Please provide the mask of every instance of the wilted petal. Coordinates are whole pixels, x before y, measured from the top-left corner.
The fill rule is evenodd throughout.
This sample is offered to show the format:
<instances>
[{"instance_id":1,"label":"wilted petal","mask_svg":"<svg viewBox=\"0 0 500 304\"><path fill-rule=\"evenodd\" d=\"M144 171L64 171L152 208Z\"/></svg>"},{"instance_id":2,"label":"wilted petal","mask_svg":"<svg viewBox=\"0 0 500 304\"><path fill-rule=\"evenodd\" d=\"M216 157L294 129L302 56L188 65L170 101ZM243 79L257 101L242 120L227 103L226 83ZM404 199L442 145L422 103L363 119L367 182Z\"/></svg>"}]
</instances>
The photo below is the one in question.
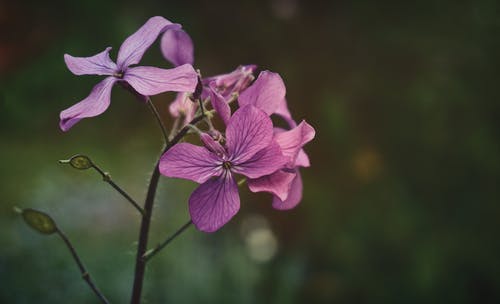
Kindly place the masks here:
<instances>
[{"instance_id":1,"label":"wilted petal","mask_svg":"<svg viewBox=\"0 0 500 304\"><path fill-rule=\"evenodd\" d=\"M109 54L111 47L108 47L102 52L96 55L89 57L74 57L68 54L64 54L64 60L68 68L73 74L78 75L113 75L117 68L115 63L110 59Z\"/></svg>"},{"instance_id":2,"label":"wilted petal","mask_svg":"<svg viewBox=\"0 0 500 304\"><path fill-rule=\"evenodd\" d=\"M223 122L227 125L231 116L231 110L229 105L226 101L224 97L217 92L214 86L216 84L212 83L210 86L209 90L210 94L210 99L212 106L221 118Z\"/></svg>"},{"instance_id":3,"label":"wilted petal","mask_svg":"<svg viewBox=\"0 0 500 304\"><path fill-rule=\"evenodd\" d=\"M180 25L172 23L166 19L160 16L156 16L151 18L140 28L123 42L118 53L117 63L119 68L122 69L139 62L147 49L152 45L160 33L168 29L181 29Z\"/></svg>"},{"instance_id":4,"label":"wilted petal","mask_svg":"<svg viewBox=\"0 0 500 304\"><path fill-rule=\"evenodd\" d=\"M193 92L198 81L197 74L191 65L187 64L171 69L163 69L155 67L141 66L126 69L124 78L136 91L143 95L150 96L169 91L180 92Z\"/></svg>"},{"instance_id":5,"label":"wilted petal","mask_svg":"<svg viewBox=\"0 0 500 304\"><path fill-rule=\"evenodd\" d=\"M104 112L108 107L110 103L111 90L113 85L117 80L115 77L107 77L96 85L92 90L89 96L78 103L60 113L60 127L63 131L67 131L75 124L82 119L96 116Z\"/></svg>"},{"instance_id":6,"label":"wilted petal","mask_svg":"<svg viewBox=\"0 0 500 304\"><path fill-rule=\"evenodd\" d=\"M187 143L180 143L175 145L161 156L159 167L160 173L168 177L188 179L202 184L210 178L222 174L222 161L216 155L205 148Z\"/></svg>"},{"instance_id":7,"label":"wilted petal","mask_svg":"<svg viewBox=\"0 0 500 304\"><path fill-rule=\"evenodd\" d=\"M272 121L264 112L253 106L249 105L238 109L229 120L226 130L226 144L229 153L234 161L240 163L244 162L252 157L256 153L269 145L272 139L273 134Z\"/></svg>"},{"instance_id":8,"label":"wilted petal","mask_svg":"<svg viewBox=\"0 0 500 304\"><path fill-rule=\"evenodd\" d=\"M206 232L214 232L227 223L238 211L240 207L240 200L237 185L234 179L228 171L224 175L214 179L208 180L197 188L190 197L189 202L189 209L192 220L197 229Z\"/></svg>"},{"instance_id":9,"label":"wilted petal","mask_svg":"<svg viewBox=\"0 0 500 304\"><path fill-rule=\"evenodd\" d=\"M254 154L251 158L246 160L243 162L239 162L238 160L232 161L233 166L232 169L233 172L244 175L250 178L257 178L266 175L268 175L276 171L281 169L289 162L289 158L283 155L279 146L274 140L272 143L263 149Z\"/></svg>"},{"instance_id":10,"label":"wilted petal","mask_svg":"<svg viewBox=\"0 0 500 304\"><path fill-rule=\"evenodd\" d=\"M290 164L293 165L298 154L304 145L313 139L315 135L315 129L303 120L298 126L288 131L280 132L276 133L274 138L281 148L284 155L290 157Z\"/></svg>"},{"instance_id":11,"label":"wilted petal","mask_svg":"<svg viewBox=\"0 0 500 304\"><path fill-rule=\"evenodd\" d=\"M303 149L301 149L298 154L294 164L292 164L296 167L310 167L310 161L308 156Z\"/></svg>"},{"instance_id":12,"label":"wilted petal","mask_svg":"<svg viewBox=\"0 0 500 304\"><path fill-rule=\"evenodd\" d=\"M286 90L283 80L279 74L268 71L262 71L259 75L256 81L249 87L241 93L238 99L239 104L241 107L247 105L253 105L267 113L269 115L273 114L280 107L283 102L286 102L285 98Z\"/></svg>"},{"instance_id":13,"label":"wilted petal","mask_svg":"<svg viewBox=\"0 0 500 304\"><path fill-rule=\"evenodd\" d=\"M296 175L290 186L290 191L287 198L283 202L279 197L275 196L273 198L273 204L272 204L275 209L282 210L286 210L291 209L298 205L302 198L303 185L301 176L297 169Z\"/></svg>"},{"instance_id":14,"label":"wilted petal","mask_svg":"<svg viewBox=\"0 0 500 304\"><path fill-rule=\"evenodd\" d=\"M190 37L187 33L180 29L170 29L165 32L161 40L161 50L165 58L175 66L179 66L185 64L194 64L194 48L193 43Z\"/></svg>"},{"instance_id":15,"label":"wilted petal","mask_svg":"<svg viewBox=\"0 0 500 304\"><path fill-rule=\"evenodd\" d=\"M263 176L259 178L255 179L248 179L247 182L249 189L253 192L269 192L273 194L278 197L282 201L287 199L290 190L291 184L295 177L296 173L283 170L279 170L269 175Z\"/></svg>"}]
</instances>

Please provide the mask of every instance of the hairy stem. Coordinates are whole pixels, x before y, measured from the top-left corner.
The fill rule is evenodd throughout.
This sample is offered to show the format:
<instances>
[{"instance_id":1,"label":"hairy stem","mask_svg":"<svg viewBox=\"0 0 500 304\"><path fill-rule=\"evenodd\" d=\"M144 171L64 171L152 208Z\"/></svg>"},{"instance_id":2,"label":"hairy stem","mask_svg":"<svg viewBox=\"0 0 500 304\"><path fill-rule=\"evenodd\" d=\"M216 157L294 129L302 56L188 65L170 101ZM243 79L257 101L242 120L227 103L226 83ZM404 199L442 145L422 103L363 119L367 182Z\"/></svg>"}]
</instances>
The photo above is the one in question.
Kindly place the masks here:
<instances>
[{"instance_id":1,"label":"hairy stem","mask_svg":"<svg viewBox=\"0 0 500 304\"><path fill-rule=\"evenodd\" d=\"M157 109L152 101L150 97L148 97L147 100L147 102L157 121L159 125L166 144L168 144L169 140L169 137L168 137L166 128Z\"/></svg>"},{"instance_id":2,"label":"hairy stem","mask_svg":"<svg viewBox=\"0 0 500 304\"><path fill-rule=\"evenodd\" d=\"M143 210L144 210L144 215L142 218L139 234L139 238L136 259L135 271L133 287L131 299L131 304L140 304L145 271L146 261L142 256L146 253L149 233L151 220L155 196L160 175L159 168L159 163L160 159L158 159L151 177ZM180 130L164 148L162 154L166 152L176 144L187 134L189 127L185 126ZM204 117L203 115L199 115L192 120L190 124L195 124L201 121Z\"/></svg>"},{"instance_id":3,"label":"hairy stem","mask_svg":"<svg viewBox=\"0 0 500 304\"><path fill-rule=\"evenodd\" d=\"M57 229L57 232L68 248L78 267L81 273L82 277L86 282L101 301L102 303L109 304L109 302L105 297L100 291L94 283L90 275L83 264L76 251L71 243L64 233L61 230Z\"/></svg>"},{"instance_id":4,"label":"hairy stem","mask_svg":"<svg viewBox=\"0 0 500 304\"><path fill-rule=\"evenodd\" d=\"M149 260L163 249L172 241L185 231L185 230L191 226L192 222L190 219L189 221L182 226L172 235L152 249L148 250L143 256L143 260L148 261Z\"/></svg>"},{"instance_id":5,"label":"hairy stem","mask_svg":"<svg viewBox=\"0 0 500 304\"><path fill-rule=\"evenodd\" d=\"M143 210L135 200L124 190L120 187L111 179L111 175L108 173L102 170L101 168L94 164L92 164L92 168L94 169L102 176L103 180L113 187L113 188L129 201L141 214L141 215L145 215Z\"/></svg>"}]
</instances>

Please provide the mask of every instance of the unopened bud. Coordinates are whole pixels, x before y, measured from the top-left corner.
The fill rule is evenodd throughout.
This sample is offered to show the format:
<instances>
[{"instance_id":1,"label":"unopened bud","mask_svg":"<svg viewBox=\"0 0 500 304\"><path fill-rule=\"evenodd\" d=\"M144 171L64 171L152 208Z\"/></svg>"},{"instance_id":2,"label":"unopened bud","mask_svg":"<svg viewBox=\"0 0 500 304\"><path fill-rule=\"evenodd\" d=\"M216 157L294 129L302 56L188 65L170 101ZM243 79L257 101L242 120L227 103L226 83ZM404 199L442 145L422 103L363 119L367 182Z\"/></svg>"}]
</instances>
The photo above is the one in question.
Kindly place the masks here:
<instances>
[{"instance_id":1,"label":"unopened bud","mask_svg":"<svg viewBox=\"0 0 500 304\"><path fill-rule=\"evenodd\" d=\"M43 212L28 208L21 211L21 215L26 223L35 230L43 234L52 234L57 232L57 227L54 221L50 216Z\"/></svg>"},{"instance_id":2,"label":"unopened bud","mask_svg":"<svg viewBox=\"0 0 500 304\"><path fill-rule=\"evenodd\" d=\"M94 166L90 158L84 155L76 155L67 160L60 160L59 162L62 164L69 164L74 168L76 169L83 170L91 168Z\"/></svg>"}]
</instances>

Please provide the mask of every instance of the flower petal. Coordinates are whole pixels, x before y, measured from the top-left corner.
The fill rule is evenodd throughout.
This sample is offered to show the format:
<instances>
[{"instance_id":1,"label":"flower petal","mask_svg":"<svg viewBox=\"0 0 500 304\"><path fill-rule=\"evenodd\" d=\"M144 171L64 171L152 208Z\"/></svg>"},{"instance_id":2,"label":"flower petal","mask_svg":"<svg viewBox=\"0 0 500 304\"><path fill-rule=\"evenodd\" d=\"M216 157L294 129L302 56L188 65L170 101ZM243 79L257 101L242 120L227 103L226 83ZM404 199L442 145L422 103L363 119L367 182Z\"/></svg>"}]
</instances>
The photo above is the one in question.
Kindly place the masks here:
<instances>
[{"instance_id":1,"label":"flower petal","mask_svg":"<svg viewBox=\"0 0 500 304\"><path fill-rule=\"evenodd\" d=\"M180 143L175 145L161 156L159 167L160 173L168 177L188 179L199 183L203 183L212 177L222 174L222 161L216 155L205 148L187 143Z\"/></svg>"},{"instance_id":2,"label":"flower petal","mask_svg":"<svg viewBox=\"0 0 500 304\"><path fill-rule=\"evenodd\" d=\"M109 54L111 47L107 47L105 50L98 54L90 57L74 57L68 54L64 54L64 60L68 68L73 74L78 75L113 75L117 69L116 64L110 59Z\"/></svg>"},{"instance_id":3,"label":"flower petal","mask_svg":"<svg viewBox=\"0 0 500 304\"><path fill-rule=\"evenodd\" d=\"M315 131L313 127L303 120L298 126L288 131L280 132L276 133L274 138L281 148L284 155L290 157L290 164L294 166L296 159L299 152L305 144L312 140L315 136Z\"/></svg>"},{"instance_id":4,"label":"flower petal","mask_svg":"<svg viewBox=\"0 0 500 304\"><path fill-rule=\"evenodd\" d=\"M224 97L217 92L215 88L215 83L211 83L209 89L210 99L212 106L221 118L223 122L227 125L229 121L231 114L231 110L229 105L226 101Z\"/></svg>"},{"instance_id":5,"label":"flower petal","mask_svg":"<svg viewBox=\"0 0 500 304\"><path fill-rule=\"evenodd\" d=\"M152 45L160 33L168 29L178 29L182 27L178 24L174 24L161 16L156 16L151 18L140 28L123 42L119 50L118 55L117 62L119 69L123 69L131 65L139 63L146 50Z\"/></svg>"},{"instance_id":6,"label":"flower petal","mask_svg":"<svg viewBox=\"0 0 500 304\"><path fill-rule=\"evenodd\" d=\"M60 113L60 128L66 132L75 124L82 119L96 116L104 112L109 107L112 87L117 80L115 77L107 77L96 85L93 88L89 96L78 103Z\"/></svg>"},{"instance_id":7,"label":"flower petal","mask_svg":"<svg viewBox=\"0 0 500 304\"><path fill-rule=\"evenodd\" d=\"M251 158L254 154L268 146L272 139L273 128L271 119L262 111L255 107L250 105L239 108L228 121L226 132L226 145L229 153L232 158L231 160L236 162L241 163Z\"/></svg>"},{"instance_id":8,"label":"flower petal","mask_svg":"<svg viewBox=\"0 0 500 304\"><path fill-rule=\"evenodd\" d=\"M213 232L217 230L227 223L238 211L240 207L240 201L237 184L229 171L218 178L208 180L197 188L192 194L189 199L189 209L192 220L197 229L206 232Z\"/></svg>"},{"instance_id":9,"label":"flower petal","mask_svg":"<svg viewBox=\"0 0 500 304\"><path fill-rule=\"evenodd\" d=\"M294 164L295 167L310 167L310 161L308 156L303 149L301 149L298 154Z\"/></svg>"},{"instance_id":10,"label":"flower petal","mask_svg":"<svg viewBox=\"0 0 500 304\"><path fill-rule=\"evenodd\" d=\"M185 64L194 64L194 48L193 43L189 35L184 31L180 29L170 29L165 32L161 40L161 50L164 57L175 66L179 66Z\"/></svg>"},{"instance_id":11,"label":"flower petal","mask_svg":"<svg viewBox=\"0 0 500 304\"><path fill-rule=\"evenodd\" d=\"M243 162L236 161L232 161L233 166L232 169L233 172L244 175L250 178L257 178L266 175L268 175L274 172L283 168L289 161L289 157L284 156L281 151L281 149L277 143L273 141L270 145L261 150L254 154L251 158L246 160Z\"/></svg>"},{"instance_id":12,"label":"flower petal","mask_svg":"<svg viewBox=\"0 0 500 304\"><path fill-rule=\"evenodd\" d=\"M273 194L278 197L282 201L287 199L290 189L292 181L295 179L296 173L283 170L279 170L269 175L263 176L259 178L255 179L248 179L247 182L249 189L253 192L269 192Z\"/></svg>"},{"instance_id":13,"label":"flower petal","mask_svg":"<svg viewBox=\"0 0 500 304\"><path fill-rule=\"evenodd\" d=\"M273 201L272 205L275 209L282 210L288 210L293 208L299 204L302 198L303 185L301 176L298 170L295 172L297 173L294 179L291 184L290 189L287 199L283 200L276 196L273 197Z\"/></svg>"},{"instance_id":14,"label":"flower petal","mask_svg":"<svg viewBox=\"0 0 500 304\"><path fill-rule=\"evenodd\" d=\"M197 74L191 65L187 64L171 69L163 69L155 67L141 66L126 69L124 78L136 91L143 95L150 96L169 91L180 92L193 92L195 89L198 81Z\"/></svg>"},{"instance_id":15,"label":"flower petal","mask_svg":"<svg viewBox=\"0 0 500 304\"><path fill-rule=\"evenodd\" d=\"M280 116L286 121L290 128L293 128L297 126L296 122L293 119L288 107L286 99L285 99L281 102L280 102L277 108L274 112L274 114L276 114Z\"/></svg>"},{"instance_id":16,"label":"flower petal","mask_svg":"<svg viewBox=\"0 0 500 304\"><path fill-rule=\"evenodd\" d=\"M286 102L285 98L286 90L283 80L279 74L268 71L262 71L259 75L256 81L249 87L241 93L238 99L239 104L241 107L249 104L253 105L267 113L269 115L273 114L278 108L283 107L281 103Z\"/></svg>"}]
</instances>

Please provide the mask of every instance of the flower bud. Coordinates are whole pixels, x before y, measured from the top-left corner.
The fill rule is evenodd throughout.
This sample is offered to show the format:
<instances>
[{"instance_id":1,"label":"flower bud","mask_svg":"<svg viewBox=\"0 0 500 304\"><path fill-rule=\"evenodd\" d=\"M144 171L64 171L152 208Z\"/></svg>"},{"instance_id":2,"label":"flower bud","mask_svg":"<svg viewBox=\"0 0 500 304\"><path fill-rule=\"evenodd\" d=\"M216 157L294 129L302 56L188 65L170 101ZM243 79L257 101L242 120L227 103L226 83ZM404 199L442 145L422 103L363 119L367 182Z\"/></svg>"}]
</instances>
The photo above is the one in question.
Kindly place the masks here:
<instances>
[{"instance_id":1,"label":"flower bud","mask_svg":"<svg viewBox=\"0 0 500 304\"><path fill-rule=\"evenodd\" d=\"M53 219L48 215L40 211L28 208L21 210L21 214L25 222L31 227L35 230L43 234L47 234L48 235L57 232L57 227Z\"/></svg>"}]
</instances>

